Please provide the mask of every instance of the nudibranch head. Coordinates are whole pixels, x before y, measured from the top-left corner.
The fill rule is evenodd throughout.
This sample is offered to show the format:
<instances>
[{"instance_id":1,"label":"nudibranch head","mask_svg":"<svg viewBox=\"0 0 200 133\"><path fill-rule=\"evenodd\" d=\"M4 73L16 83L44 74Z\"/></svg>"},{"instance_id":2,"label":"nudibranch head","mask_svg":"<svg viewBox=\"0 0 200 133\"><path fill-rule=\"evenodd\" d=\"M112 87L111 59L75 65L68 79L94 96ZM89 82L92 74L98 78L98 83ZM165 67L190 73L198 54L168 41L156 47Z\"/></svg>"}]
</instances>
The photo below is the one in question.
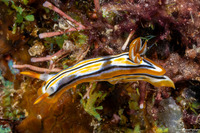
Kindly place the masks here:
<instances>
[{"instance_id":1,"label":"nudibranch head","mask_svg":"<svg viewBox=\"0 0 200 133\"><path fill-rule=\"evenodd\" d=\"M49 86L49 83L51 80L55 75L53 73L52 75L46 74L39 74L34 72L28 71L24 71L19 73L25 75L35 78L40 79L45 81L47 83L43 84L43 85L40 91L40 88L39 90L37 90L41 92L39 93L40 95L36 100L34 103L35 104L39 103L41 101L47 97L51 96L52 95L56 92L57 89L56 84L52 85Z\"/></svg>"},{"instance_id":2,"label":"nudibranch head","mask_svg":"<svg viewBox=\"0 0 200 133\"><path fill-rule=\"evenodd\" d=\"M55 92L56 94L57 88L55 85L57 84L51 85L50 86L48 80L45 85L42 86L41 90L42 94L38 97L34 103L35 104L39 103L41 101L47 97L52 96Z\"/></svg>"},{"instance_id":3,"label":"nudibranch head","mask_svg":"<svg viewBox=\"0 0 200 133\"><path fill-rule=\"evenodd\" d=\"M39 103L41 101L47 97L51 97L53 94L57 92L58 87L57 83L58 85L59 81L52 84L50 83L54 80L52 79L56 79L53 77L48 80L46 82L42 87L41 89L42 95L39 96L34 103L35 104Z\"/></svg>"}]
</instances>

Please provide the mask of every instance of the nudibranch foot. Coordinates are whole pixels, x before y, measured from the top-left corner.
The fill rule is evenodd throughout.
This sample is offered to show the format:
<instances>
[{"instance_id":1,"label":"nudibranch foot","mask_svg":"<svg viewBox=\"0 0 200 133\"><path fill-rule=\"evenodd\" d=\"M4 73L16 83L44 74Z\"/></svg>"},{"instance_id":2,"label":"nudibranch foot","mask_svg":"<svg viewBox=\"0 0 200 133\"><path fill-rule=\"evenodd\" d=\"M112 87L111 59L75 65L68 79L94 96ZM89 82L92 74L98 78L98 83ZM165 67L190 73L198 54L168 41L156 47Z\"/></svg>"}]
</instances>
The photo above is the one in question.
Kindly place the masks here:
<instances>
[{"instance_id":1,"label":"nudibranch foot","mask_svg":"<svg viewBox=\"0 0 200 133\"><path fill-rule=\"evenodd\" d=\"M169 77L165 76L154 76L146 74L129 74L125 75L121 75L116 77L110 78L112 79L107 79L107 81L111 83L122 82L126 82L141 81L139 80L145 81L151 84L156 87L162 87L162 86L175 88L175 86L173 82ZM120 79L122 80L119 80Z\"/></svg>"},{"instance_id":2,"label":"nudibranch foot","mask_svg":"<svg viewBox=\"0 0 200 133\"><path fill-rule=\"evenodd\" d=\"M44 99L50 95L46 92L47 93L45 93L40 96L35 100L34 104L36 104L43 100Z\"/></svg>"}]
</instances>

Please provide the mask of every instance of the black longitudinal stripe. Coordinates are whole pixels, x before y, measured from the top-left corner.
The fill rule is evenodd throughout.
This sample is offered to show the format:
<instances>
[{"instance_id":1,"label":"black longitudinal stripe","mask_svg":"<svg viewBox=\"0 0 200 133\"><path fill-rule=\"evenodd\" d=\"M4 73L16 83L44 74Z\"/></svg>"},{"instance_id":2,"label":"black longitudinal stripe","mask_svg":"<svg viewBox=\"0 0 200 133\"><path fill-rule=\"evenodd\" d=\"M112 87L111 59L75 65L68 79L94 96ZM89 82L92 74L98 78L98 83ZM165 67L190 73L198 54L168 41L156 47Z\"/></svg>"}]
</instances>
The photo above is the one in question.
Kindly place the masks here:
<instances>
[{"instance_id":1,"label":"black longitudinal stripe","mask_svg":"<svg viewBox=\"0 0 200 133\"><path fill-rule=\"evenodd\" d=\"M105 67L104 69L101 69L95 72L91 73L92 74L101 73L102 71L111 70L109 69L119 68L123 69L124 68L129 69L133 68L131 69L136 68L147 68L156 69L152 66L143 65L137 66L118 66L114 65L116 66L112 65L114 66ZM53 82L56 78L52 80L51 80L45 88L45 91L47 89L51 82ZM91 74L85 74L87 75L78 76L81 77L86 76ZM64 72L63 74L65 74Z\"/></svg>"},{"instance_id":2,"label":"black longitudinal stripe","mask_svg":"<svg viewBox=\"0 0 200 133\"><path fill-rule=\"evenodd\" d=\"M148 63L150 62L144 59L143 60L145 63L151 65L149 66L154 66L150 63Z\"/></svg>"},{"instance_id":3,"label":"black longitudinal stripe","mask_svg":"<svg viewBox=\"0 0 200 133\"><path fill-rule=\"evenodd\" d=\"M110 60L113 59L113 57L106 57L102 59L97 61L90 62L88 63L73 69L69 70L70 71L66 71L62 73L61 73L58 75L46 85L45 90L47 89L50 84L60 76L68 72L72 71L76 69L78 69L87 65L89 65L93 63L95 63L106 60ZM153 65L144 59L144 62L147 64L149 64L149 66L144 65L140 65L139 67L141 68L144 67L145 69L145 66L150 68L155 69L155 67L153 67ZM125 55L128 55L128 53L123 53L125 54L122 54L118 56L114 57L114 58L118 58ZM131 68L138 67L138 66L130 66L126 68ZM127 57L128 60L134 63L133 61L128 58ZM116 67L121 67L119 66L113 66ZM73 64L72 68L74 66ZM126 67L125 65L124 67Z\"/></svg>"},{"instance_id":4,"label":"black longitudinal stripe","mask_svg":"<svg viewBox=\"0 0 200 133\"><path fill-rule=\"evenodd\" d=\"M144 62L149 65L153 67L154 66L150 63L148 63L150 62L144 59L143 60ZM129 61L133 62L135 61L132 61L129 57L128 59Z\"/></svg>"},{"instance_id":5,"label":"black longitudinal stripe","mask_svg":"<svg viewBox=\"0 0 200 133\"><path fill-rule=\"evenodd\" d=\"M48 88L48 87L51 83L52 82L56 79L58 78L56 77L60 77L59 76L71 71L76 70L74 69L78 69L87 65L89 65L93 63L96 63L101 61L108 60L115 58L118 58L125 55L128 55L128 53L125 53L118 56L114 57L103 57L102 59L95 61L90 62L86 64L84 64L80 66L70 70L64 72L59 74L60 75L58 75L53 79L46 85L45 89ZM67 69L69 69L75 65L72 66L61 71L63 71Z\"/></svg>"},{"instance_id":6,"label":"black longitudinal stripe","mask_svg":"<svg viewBox=\"0 0 200 133\"><path fill-rule=\"evenodd\" d=\"M138 73L134 74L126 74L118 75L111 78L114 78L122 76L133 76L131 75L135 76L139 75L146 76L153 78L162 79L166 79L162 76L157 76L143 73ZM131 79L131 78L130 77L130 79Z\"/></svg>"},{"instance_id":7,"label":"black longitudinal stripe","mask_svg":"<svg viewBox=\"0 0 200 133\"><path fill-rule=\"evenodd\" d=\"M86 77L98 74L104 71L106 71L116 68L128 68L125 66L112 66L107 68L106 68L93 73L85 75L80 76L70 80L70 81L67 82L58 87L58 89L56 91L56 92L55 92L51 95L49 96L52 96L57 92L62 88L67 85L73 82L82 78L82 77ZM163 79L162 77L152 75L146 74L140 73L142 74L126 74L129 75L142 75L152 77L152 78ZM145 66L144 64L143 66ZM134 67L136 67L135 65ZM120 76L119 74L118 76ZM117 77L116 75L115 77Z\"/></svg>"}]
</instances>

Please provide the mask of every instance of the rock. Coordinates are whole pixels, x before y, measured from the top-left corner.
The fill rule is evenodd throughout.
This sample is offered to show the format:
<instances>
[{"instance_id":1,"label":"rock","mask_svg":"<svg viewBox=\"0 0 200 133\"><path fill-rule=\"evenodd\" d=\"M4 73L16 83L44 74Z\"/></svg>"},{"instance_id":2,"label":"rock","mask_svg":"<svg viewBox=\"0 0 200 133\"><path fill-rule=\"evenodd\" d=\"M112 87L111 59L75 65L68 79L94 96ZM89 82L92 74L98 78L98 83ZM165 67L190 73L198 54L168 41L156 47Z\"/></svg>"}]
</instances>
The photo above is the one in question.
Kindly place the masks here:
<instances>
[{"instance_id":1,"label":"rock","mask_svg":"<svg viewBox=\"0 0 200 133\"><path fill-rule=\"evenodd\" d=\"M180 108L175 102L175 101L171 96L170 98L162 100L160 103L160 105L164 108L161 112L161 109L158 113L158 120L159 126L164 126L168 128L169 129L168 131L172 133L173 132L182 132L182 131L184 128L184 126L182 118L183 117L182 112Z\"/></svg>"}]
</instances>

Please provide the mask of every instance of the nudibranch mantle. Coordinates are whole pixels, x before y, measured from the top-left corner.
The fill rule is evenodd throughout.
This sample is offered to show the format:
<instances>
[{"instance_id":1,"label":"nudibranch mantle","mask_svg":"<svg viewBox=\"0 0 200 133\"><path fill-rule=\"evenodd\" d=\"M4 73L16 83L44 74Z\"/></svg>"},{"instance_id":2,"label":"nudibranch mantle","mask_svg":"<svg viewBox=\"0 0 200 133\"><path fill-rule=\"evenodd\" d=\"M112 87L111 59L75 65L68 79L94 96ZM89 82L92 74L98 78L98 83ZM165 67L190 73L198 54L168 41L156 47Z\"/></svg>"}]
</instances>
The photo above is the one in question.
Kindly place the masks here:
<instances>
[{"instance_id":1,"label":"nudibranch mantle","mask_svg":"<svg viewBox=\"0 0 200 133\"><path fill-rule=\"evenodd\" d=\"M147 43L146 41L142 47L141 41L142 42L140 38L136 38L138 39L133 40L129 47L129 51L118 55L109 56L98 58L88 59L80 62L68 68L63 70L55 75L39 74L31 72L21 72L21 74L28 75L46 81L45 85L43 86L41 91L42 95L35 101L35 104L39 102L43 99L47 97L54 99L53 102L57 101L58 97L65 91L81 83L86 82L103 81L107 81L111 83L116 83L119 81L124 82L128 82L140 80L148 82L157 87L164 86L171 87L175 88L173 81L166 76L164 76L166 70L148 58L140 57L142 55L146 52Z\"/></svg>"}]
</instances>

